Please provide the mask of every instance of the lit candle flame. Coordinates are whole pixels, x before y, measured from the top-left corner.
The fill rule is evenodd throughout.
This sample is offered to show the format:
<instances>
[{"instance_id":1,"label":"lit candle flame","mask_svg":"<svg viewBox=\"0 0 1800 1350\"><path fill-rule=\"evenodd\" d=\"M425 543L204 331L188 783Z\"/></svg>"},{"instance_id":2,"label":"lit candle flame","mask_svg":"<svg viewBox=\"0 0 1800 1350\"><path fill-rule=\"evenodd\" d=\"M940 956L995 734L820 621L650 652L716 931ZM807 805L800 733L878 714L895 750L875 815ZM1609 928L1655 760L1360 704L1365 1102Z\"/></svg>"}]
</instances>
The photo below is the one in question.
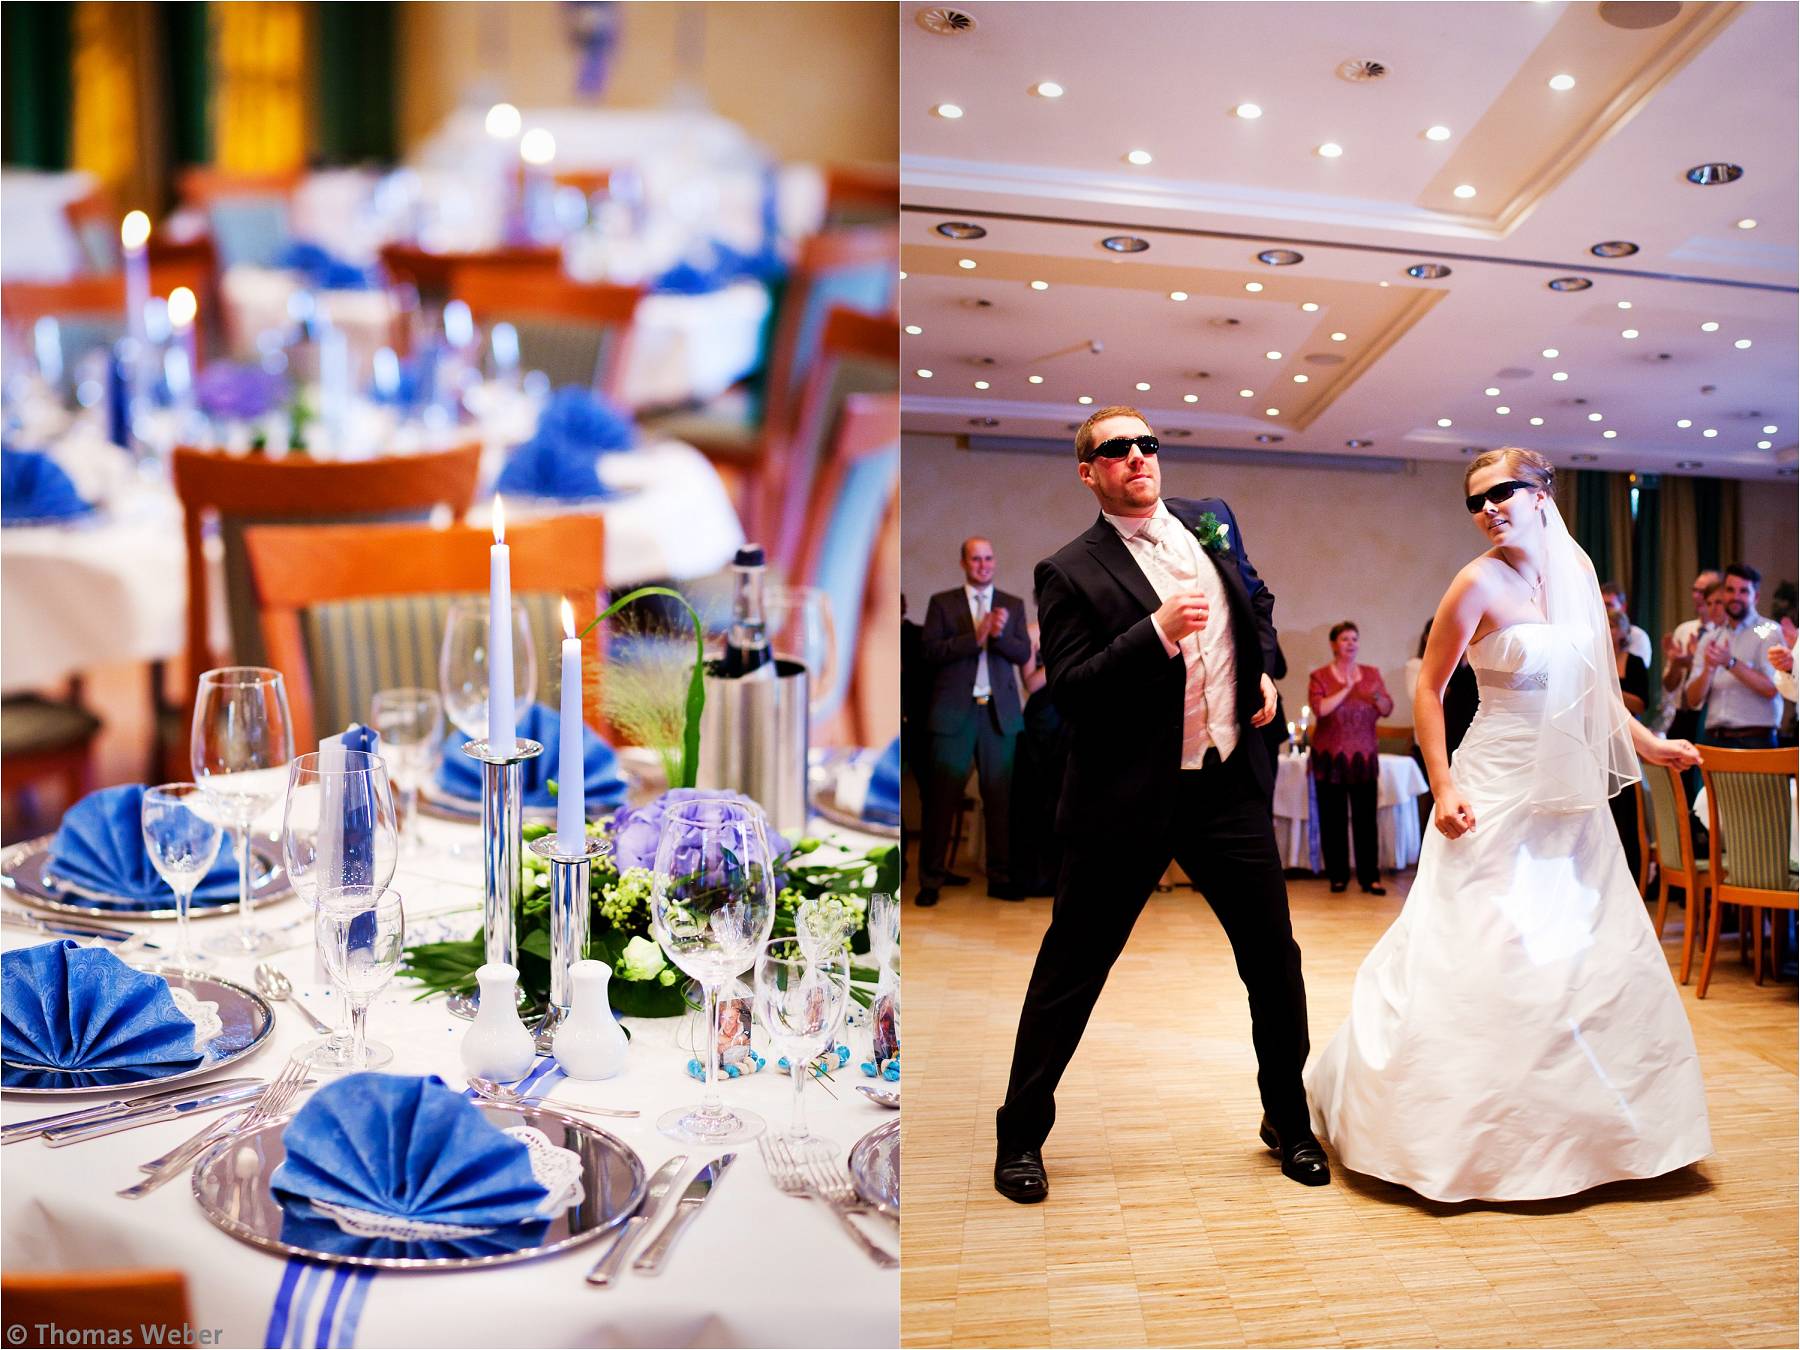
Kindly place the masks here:
<instances>
[{"instance_id":1,"label":"lit candle flame","mask_svg":"<svg viewBox=\"0 0 1800 1350\"><path fill-rule=\"evenodd\" d=\"M171 325L177 329L183 329L194 323L197 313L197 300L193 291L189 288L182 286L173 289L168 298L168 314Z\"/></svg>"},{"instance_id":2,"label":"lit candle flame","mask_svg":"<svg viewBox=\"0 0 1800 1350\"><path fill-rule=\"evenodd\" d=\"M485 119L485 128L488 134L497 139L509 139L519 134L522 122L521 114L515 106L503 102L495 105L489 109Z\"/></svg>"},{"instance_id":3,"label":"lit candle flame","mask_svg":"<svg viewBox=\"0 0 1800 1350\"><path fill-rule=\"evenodd\" d=\"M561 601L561 616L566 638L572 639L576 636L574 612L571 602L565 597Z\"/></svg>"},{"instance_id":4,"label":"lit candle flame","mask_svg":"<svg viewBox=\"0 0 1800 1350\"><path fill-rule=\"evenodd\" d=\"M125 216L121 226L121 242L126 249L134 251L144 248L151 233L151 223L146 213L141 210L133 210Z\"/></svg>"},{"instance_id":5,"label":"lit candle flame","mask_svg":"<svg viewBox=\"0 0 1800 1350\"><path fill-rule=\"evenodd\" d=\"M520 142L520 155L529 164L540 167L551 163L555 157L556 148L553 134L545 128L535 127L524 132Z\"/></svg>"},{"instance_id":6,"label":"lit candle flame","mask_svg":"<svg viewBox=\"0 0 1800 1350\"><path fill-rule=\"evenodd\" d=\"M493 508L493 531L496 544L504 544L504 521L503 500L500 496L496 495Z\"/></svg>"}]
</instances>

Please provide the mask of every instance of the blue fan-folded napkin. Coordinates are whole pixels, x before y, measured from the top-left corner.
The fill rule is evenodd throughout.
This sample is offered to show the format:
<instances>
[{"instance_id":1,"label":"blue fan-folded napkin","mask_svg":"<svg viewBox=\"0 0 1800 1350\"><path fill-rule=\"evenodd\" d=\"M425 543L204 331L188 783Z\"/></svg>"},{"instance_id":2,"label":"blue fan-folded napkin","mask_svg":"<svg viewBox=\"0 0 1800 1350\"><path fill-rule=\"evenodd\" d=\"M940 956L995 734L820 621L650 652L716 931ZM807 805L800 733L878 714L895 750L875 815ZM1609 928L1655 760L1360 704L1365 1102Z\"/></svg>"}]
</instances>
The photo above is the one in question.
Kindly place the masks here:
<instances>
[{"instance_id":1,"label":"blue fan-folded napkin","mask_svg":"<svg viewBox=\"0 0 1800 1350\"><path fill-rule=\"evenodd\" d=\"M0 954L0 1002L3 1006L4 1057L9 1061L76 1070L197 1062L202 1056L195 1044L195 1023L177 1009L166 979L130 968L111 952L65 939Z\"/></svg>"},{"instance_id":2,"label":"blue fan-folded napkin","mask_svg":"<svg viewBox=\"0 0 1800 1350\"><path fill-rule=\"evenodd\" d=\"M862 815L865 820L890 825L900 824L900 742L897 736L881 754L874 767L863 806Z\"/></svg>"},{"instance_id":3,"label":"blue fan-folded napkin","mask_svg":"<svg viewBox=\"0 0 1800 1350\"><path fill-rule=\"evenodd\" d=\"M374 269L357 266L335 255L321 245L310 241L296 240L289 244L277 260L278 267L302 273L310 285L320 290L367 290L379 285L379 278Z\"/></svg>"},{"instance_id":4,"label":"blue fan-folded napkin","mask_svg":"<svg viewBox=\"0 0 1800 1350\"><path fill-rule=\"evenodd\" d=\"M144 785L132 784L98 790L81 799L66 814L49 847L49 870L53 879L149 908L165 907L173 902L173 892L152 865L142 837L141 810ZM194 892L195 903L225 903L238 899L238 873L233 849L223 840L213 865Z\"/></svg>"},{"instance_id":5,"label":"blue fan-folded napkin","mask_svg":"<svg viewBox=\"0 0 1800 1350\"><path fill-rule=\"evenodd\" d=\"M534 436L511 454L497 482L497 491L563 500L603 497L608 494L597 474L600 454L629 449L636 441L636 429L628 416L606 400L586 389L567 387L557 391L542 412Z\"/></svg>"},{"instance_id":6,"label":"blue fan-folded napkin","mask_svg":"<svg viewBox=\"0 0 1800 1350\"><path fill-rule=\"evenodd\" d=\"M17 525L50 523L78 518L92 512L93 506L80 497L67 473L45 453L2 447L0 451L0 525Z\"/></svg>"},{"instance_id":7,"label":"blue fan-folded napkin","mask_svg":"<svg viewBox=\"0 0 1800 1350\"><path fill-rule=\"evenodd\" d=\"M560 713L540 703L533 703L519 720L517 735L544 745L544 753L522 765L523 797L526 806L545 808L555 806L556 797L549 788L549 780L565 781L558 762L560 750ZM616 807L624 801L627 789L614 750L590 728L583 727L585 801L589 812ZM454 729L448 736L438 774L438 786L448 796L468 800L481 799L481 764L460 750L471 739Z\"/></svg>"},{"instance_id":8,"label":"blue fan-folded napkin","mask_svg":"<svg viewBox=\"0 0 1800 1350\"><path fill-rule=\"evenodd\" d=\"M488 1228L536 1220L548 1194L532 1173L528 1148L492 1125L475 1105L437 1078L360 1072L322 1087L284 1130L285 1159L270 1180L277 1197L319 1202L417 1222Z\"/></svg>"}]
</instances>

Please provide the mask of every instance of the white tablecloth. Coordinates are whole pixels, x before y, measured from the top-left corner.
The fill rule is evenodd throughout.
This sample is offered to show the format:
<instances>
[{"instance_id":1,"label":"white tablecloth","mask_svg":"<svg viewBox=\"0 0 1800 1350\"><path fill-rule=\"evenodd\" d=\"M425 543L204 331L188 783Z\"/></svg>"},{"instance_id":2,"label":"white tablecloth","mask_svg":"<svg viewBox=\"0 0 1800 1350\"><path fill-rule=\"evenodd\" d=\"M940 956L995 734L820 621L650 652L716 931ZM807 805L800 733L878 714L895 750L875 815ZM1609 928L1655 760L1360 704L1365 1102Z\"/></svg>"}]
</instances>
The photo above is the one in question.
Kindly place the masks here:
<instances>
[{"instance_id":1,"label":"white tablecloth","mask_svg":"<svg viewBox=\"0 0 1800 1350\"><path fill-rule=\"evenodd\" d=\"M1422 840L1415 799L1428 790L1428 783L1410 756L1381 754L1378 794L1378 822L1380 865L1385 870L1405 869L1417 861ZM1283 752L1279 760L1273 802L1276 835L1285 868L1322 871L1315 806L1315 796L1307 755ZM1354 860L1354 838L1349 849Z\"/></svg>"},{"instance_id":2,"label":"white tablecloth","mask_svg":"<svg viewBox=\"0 0 1800 1350\"><path fill-rule=\"evenodd\" d=\"M55 1150L36 1140L9 1145L0 1156L0 1224L10 1271L174 1266L186 1271L195 1327L220 1329L224 1346L262 1346L286 1277L292 1280L286 1344L385 1346L894 1346L899 1335L897 1272L879 1270L851 1244L824 1206L779 1194L750 1143L657 1278L629 1273L614 1289L593 1289L582 1281L607 1239L546 1259L473 1271L436 1274L378 1273L352 1316L353 1281L333 1301L334 1269L312 1270L236 1241L206 1221L183 1178L136 1202L112 1194L137 1178L136 1165L177 1144L196 1128L188 1121L161 1124ZM698 1101L702 1086L684 1073L683 1019L627 1020L633 1037L626 1074L602 1084L555 1079L548 1088L558 1100L640 1108L640 1118L600 1122L637 1151L649 1172L680 1151L694 1168L708 1151L662 1137L653 1124L663 1109ZM414 1003L416 987L396 982L370 1010L370 1034L396 1049L396 1071L438 1074L459 1090L465 1083L457 1052L462 1028L438 999ZM428 820L433 842L459 841L471 856L455 861L437 853L425 868L402 865L395 882L412 914L479 900L479 831ZM863 1077L853 1064L825 1091L809 1085L809 1123L844 1154L857 1138L893 1117L853 1090ZM772 1068L722 1086L727 1104L751 1108L780 1127L789 1119L791 1085ZM313 1036L295 1011L277 1006L276 1028L265 1050L229 1072L274 1076L291 1049ZM315 978L311 944L274 958L309 1002L329 1018L331 998ZM0 1111L8 1123L92 1103L8 1097ZM268 908L271 924L305 915L301 902L291 899ZM248 984L250 963L236 961L221 973ZM850 1032L852 1050L867 1055L867 1030ZM7 929L5 946L29 945L34 938ZM222 917L195 924L201 932L237 921ZM876 1228L877 1239L893 1248L896 1233Z\"/></svg>"}]
</instances>

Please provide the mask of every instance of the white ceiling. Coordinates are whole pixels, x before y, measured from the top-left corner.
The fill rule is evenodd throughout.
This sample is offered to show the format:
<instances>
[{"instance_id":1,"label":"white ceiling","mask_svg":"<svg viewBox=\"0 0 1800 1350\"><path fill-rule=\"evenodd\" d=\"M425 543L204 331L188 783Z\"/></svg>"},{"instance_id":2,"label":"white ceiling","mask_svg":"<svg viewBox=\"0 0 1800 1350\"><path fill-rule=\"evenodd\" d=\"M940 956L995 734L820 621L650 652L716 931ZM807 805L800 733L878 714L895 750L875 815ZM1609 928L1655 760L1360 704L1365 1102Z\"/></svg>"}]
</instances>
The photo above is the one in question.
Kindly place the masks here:
<instances>
[{"instance_id":1,"label":"white ceiling","mask_svg":"<svg viewBox=\"0 0 1800 1350\"><path fill-rule=\"evenodd\" d=\"M1626 33L1600 21L1598 5L1553 3L988 3L957 5L976 25L955 37L932 34L902 9L902 317L924 331L904 339L907 430L1067 441L1082 396L1143 406L1159 428L1188 446L1459 460L1467 447L1520 442L1590 467L1775 479L1793 471L1800 400L1797 372L1797 13L1795 4L1685 5L1661 28ZM1682 177L1689 166L1719 159L1744 167L1737 183L1697 188ZM1348 59L1377 59L1390 69L1380 82L1351 84L1335 72ZM983 225L986 237L959 243L934 232L949 219ZM1097 243L1113 233L1147 239L1148 251L1119 257ZM1297 266L1267 267L1254 254L1279 244L1305 255ZM1598 259L1589 246L1618 238L1640 245L1633 257ZM1452 268L1442 281L1409 279L1406 265L1432 259ZM1562 275L1592 279L1586 291L1554 293L1544 283ZM1574 74L1576 90L1551 92L1543 71ZM1066 88L1055 100L1031 92L1044 79ZM1232 115L1247 100L1265 110L1254 122ZM1448 192L1460 180L1479 188L1467 203ZM1314 153L1325 140L1345 147L1335 160ZM1442 143L1421 134L1435 123L1453 129ZM946 101L964 109L954 121L933 111ZM1134 148L1153 155L1145 167L1124 161Z\"/></svg>"}]
</instances>

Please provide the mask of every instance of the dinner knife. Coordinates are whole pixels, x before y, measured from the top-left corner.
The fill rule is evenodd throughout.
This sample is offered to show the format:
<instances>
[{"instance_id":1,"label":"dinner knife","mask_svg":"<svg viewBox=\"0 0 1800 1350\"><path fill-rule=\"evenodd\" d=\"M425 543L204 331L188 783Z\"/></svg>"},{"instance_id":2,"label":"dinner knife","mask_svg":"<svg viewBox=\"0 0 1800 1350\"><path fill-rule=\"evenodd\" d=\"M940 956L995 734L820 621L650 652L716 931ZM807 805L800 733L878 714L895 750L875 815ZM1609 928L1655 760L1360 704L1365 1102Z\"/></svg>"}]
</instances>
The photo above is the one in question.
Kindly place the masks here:
<instances>
[{"instance_id":1,"label":"dinner knife","mask_svg":"<svg viewBox=\"0 0 1800 1350\"><path fill-rule=\"evenodd\" d=\"M214 1080L197 1084L191 1082L130 1099L119 1099L83 1109L0 1126L0 1145L36 1137L49 1129L86 1124L188 1099L200 1098L221 1090L252 1084L261 1084L263 1080L249 1076Z\"/></svg>"},{"instance_id":2,"label":"dinner knife","mask_svg":"<svg viewBox=\"0 0 1800 1350\"><path fill-rule=\"evenodd\" d=\"M685 1189L672 1214L660 1232L633 1263L633 1269L645 1274L656 1274L678 1238L692 1222L736 1157L735 1153L727 1153L701 1170Z\"/></svg>"},{"instance_id":3,"label":"dinner knife","mask_svg":"<svg viewBox=\"0 0 1800 1350\"><path fill-rule=\"evenodd\" d=\"M98 924L86 924L54 917L24 914L10 909L0 910L0 924L41 933L122 943L127 943L139 935L127 929ZM147 941L139 944L148 950L161 950Z\"/></svg>"},{"instance_id":4,"label":"dinner knife","mask_svg":"<svg viewBox=\"0 0 1800 1350\"><path fill-rule=\"evenodd\" d=\"M678 1154L663 1164L652 1177L640 1206L626 1221L607 1250L586 1277L587 1282L598 1287L607 1287L617 1278L625 1257L639 1233L655 1220L669 1191L686 1163L686 1156Z\"/></svg>"},{"instance_id":5,"label":"dinner knife","mask_svg":"<svg viewBox=\"0 0 1800 1350\"><path fill-rule=\"evenodd\" d=\"M177 1119L189 1114L213 1110L260 1096L267 1084L257 1081L192 1100L163 1104L147 1110L44 1131L43 1138L50 1147L59 1147L135 1128L148 1124Z\"/></svg>"}]
</instances>

